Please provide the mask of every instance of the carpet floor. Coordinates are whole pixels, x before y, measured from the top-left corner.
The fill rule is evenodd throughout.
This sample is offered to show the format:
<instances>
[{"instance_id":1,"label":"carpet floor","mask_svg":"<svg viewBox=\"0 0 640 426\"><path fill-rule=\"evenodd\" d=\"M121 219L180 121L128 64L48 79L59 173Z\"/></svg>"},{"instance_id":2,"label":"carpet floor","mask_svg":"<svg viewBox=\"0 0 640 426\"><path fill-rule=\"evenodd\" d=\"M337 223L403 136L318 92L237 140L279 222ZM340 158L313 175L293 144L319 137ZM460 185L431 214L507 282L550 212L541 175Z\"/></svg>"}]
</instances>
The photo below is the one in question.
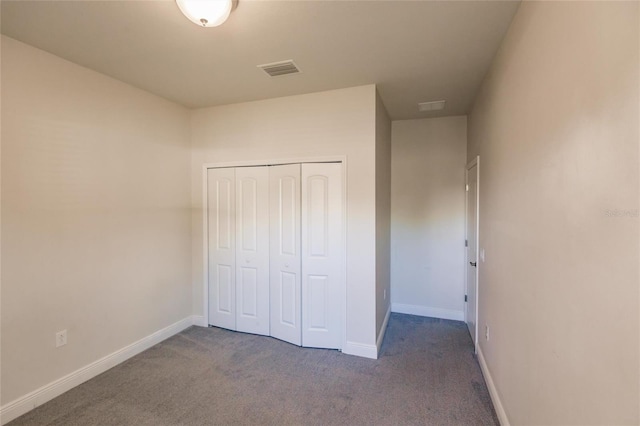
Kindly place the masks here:
<instances>
[{"instance_id":1,"label":"carpet floor","mask_svg":"<svg viewBox=\"0 0 640 426\"><path fill-rule=\"evenodd\" d=\"M272 338L239 333L216 328L191 327L11 422L10 426L29 425L303 425L498 425L497 419L473 349L471 339L464 323L392 313L378 361L345 355L333 350L299 348Z\"/></svg>"}]
</instances>

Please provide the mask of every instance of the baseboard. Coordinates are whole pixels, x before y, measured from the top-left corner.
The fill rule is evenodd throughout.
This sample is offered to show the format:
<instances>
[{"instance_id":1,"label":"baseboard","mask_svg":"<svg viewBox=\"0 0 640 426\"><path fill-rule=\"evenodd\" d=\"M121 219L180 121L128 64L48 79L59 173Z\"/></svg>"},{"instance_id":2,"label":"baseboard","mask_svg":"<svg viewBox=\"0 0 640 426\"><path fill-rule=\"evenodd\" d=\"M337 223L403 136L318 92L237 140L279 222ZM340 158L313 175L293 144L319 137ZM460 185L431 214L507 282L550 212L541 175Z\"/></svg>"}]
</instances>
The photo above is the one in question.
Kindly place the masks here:
<instances>
[{"instance_id":1,"label":"baseboard","mask_svg":"<svg viewBox=\"0 0 640 426\"><path fill-rule=\"evenodd\" d=\"M378 359L378 350L376 345L369 345L355 342L351 342L347 341L345 345L342 349L342 352L345 354L353 355L373 359Z\"/></svg>"},{"instance_id":2,"label":"baseboard","mask_svg":"<svg viewBox=\"0 0 640 426\"><path fill-rule=\"evenodd\" d=\"M207 321L206 320L204 316L198 315L193 315L192 318L192 324L196 326L207 327L208 327Z\"/></svg>"},{"instance_id":3,"label":"baseboard","mask_svg":"<svg viewBox=\"0 0 640 426\"><path fill-rule=\"evenodd\" d=\"M494 383L480 347L478 347L478 358L481 369L490 394L491 399L493 403L499 421L501 426L511 426L507 416Z\"/></svg>"},{"instance_id":4,"label":"baseboard","mask_svg":"<svg viewBox=\"0 0 640 426\"><path fill-rule=\"evenodd\" d=\"M462 311L453 310L430 307L425 306L411 305L406 304L392 303L391 306L391 312L415 315L421 316L451 320L464 321L464 312Z\"/></svg>"},{"instance_id":5,"label":"baseboard","mask_svg":"<svg viewBox=\"0 0 640 426\"><path fill-rule=\"evenodd\" d=\"M391 305L389 304L384 320L379 333L378 336L376 344L377 348L377 353L380 354L380 351L384 337L387 327L391 312Z\"/></svg>"},{"instance_id":6,"label":"baseboard","mask_svg":"<svg viewBox=\"0 0 640 426\"><path fill-rule=\"evenodd\" d=\"M194 321L193 317L189 316L144 338L71 373L42 387L0 407L0 424L4 425L14 419L49 401L65 392L98 375L172 336L193 325Z\"/></svg>"}]
</instances>

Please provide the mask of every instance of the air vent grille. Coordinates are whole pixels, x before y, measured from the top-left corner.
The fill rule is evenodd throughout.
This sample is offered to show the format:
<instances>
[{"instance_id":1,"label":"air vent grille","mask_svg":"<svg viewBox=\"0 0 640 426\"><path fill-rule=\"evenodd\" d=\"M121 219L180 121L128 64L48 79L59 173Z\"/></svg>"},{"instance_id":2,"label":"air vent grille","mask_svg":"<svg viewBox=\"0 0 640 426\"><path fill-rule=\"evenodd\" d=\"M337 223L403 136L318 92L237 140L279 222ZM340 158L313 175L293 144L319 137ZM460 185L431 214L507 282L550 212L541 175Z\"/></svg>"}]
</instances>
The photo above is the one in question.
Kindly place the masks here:
<instances>
[{"instance_id":1,"label":"air vent grille","mask_svg":"<svg viewBox=\"0 0 640 426\"><path fill-rule=\"evenodd\" d=\"M419 103L418 105L418 109L420 112L424 112L440 110L444 109L446 101L445 100L441 100L439 101L434 101Z\"/></svg>"},{"instance_id":2,"label":"air vent grille","mask_svg":"<svg viewBox=\"0 0 640 426\"><path fill-rule=\"evenodd\" d=\"M258 69L259 68L266 72L269 76L273 77L285 75L290 74L300 73L301 72L297 65L291 60L286 60L288 61L284 61L266 64L258 65Z\"/></svg>"}]
</instances>

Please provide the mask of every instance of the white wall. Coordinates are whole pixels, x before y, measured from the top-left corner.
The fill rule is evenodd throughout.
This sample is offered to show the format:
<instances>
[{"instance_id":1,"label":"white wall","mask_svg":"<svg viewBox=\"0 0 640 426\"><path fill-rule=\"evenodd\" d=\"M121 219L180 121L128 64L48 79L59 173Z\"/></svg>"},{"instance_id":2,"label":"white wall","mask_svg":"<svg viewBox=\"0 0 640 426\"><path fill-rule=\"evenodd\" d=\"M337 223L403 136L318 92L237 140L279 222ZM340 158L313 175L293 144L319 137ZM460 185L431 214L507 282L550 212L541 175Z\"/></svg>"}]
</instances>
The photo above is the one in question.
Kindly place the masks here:
<instances>
[{"instance_id":1,"label":"white wall","mask_svg":"<svg viewBox=\"0 0 640 426\"><path fill-rule=\"evenodd\" d=\"M464 305L465 174L467 134L466 117L456 117L395 121L392 125L392 212L391 239L392 243L391 278L392 311L426 316L462 320Z\"/></svg>"},{"instance_id":2,"label":"white wall","mask_svg":"<svg viewBox=\"0 0 640 426\"><path fill-rule=\"evenodd\" d=\"M385 318L390 306L390 231L391 209L391 122L381 97L376 92L376 144L375 148L376 162L376 333L379 346L384 333L383 327Z\"/></svg>"},{"instance_id":3,"label":"white wall","mask_svg":"<svg viewBox=\"0 0 640 426\"><path fill-rule=\"evenodd\" d=\"M523 2L483 85L469 119L469 159L480 154L480 244L486 251L486 262L479 265L479 321L481 337L486 324L490 327L490 340L480 339L480 347L505 415L512 424L640 424L639 403L639 178L639 3L633 2L533 2Z\"/></svg>"},{"instance_id":4,"label":"white wall","mask_svg":"<svg viewBox=\"0 0 640 426\"><path fill-rule=\"evenodd\" d=\"M375 126L376 90L374 85L346 89L209 108L194 111L192 115L192 169L193 239L193 302L196 315L203 315L203 253L202 192L203 164L245 161L267 162L271 160L308 158L328 156L347 156L347 319L347 341L354 344L346 350L375 350L376 334L376 230Z\"/></svg>"},{"instance_id":5,"label":"white wall","mask_svg":"<svg viewBox=\"0 0 640 426\"><path fill-rule=\"evenodd\" d=\"M191 316L189 181L189 121L186 109L11 39L2 36L2 134L2 280L1 333L2 337L1 404L7 403L184 318ZM68 344L56 350L54 334L61 329L68 329Z\"/></svg>"}]
</instances>

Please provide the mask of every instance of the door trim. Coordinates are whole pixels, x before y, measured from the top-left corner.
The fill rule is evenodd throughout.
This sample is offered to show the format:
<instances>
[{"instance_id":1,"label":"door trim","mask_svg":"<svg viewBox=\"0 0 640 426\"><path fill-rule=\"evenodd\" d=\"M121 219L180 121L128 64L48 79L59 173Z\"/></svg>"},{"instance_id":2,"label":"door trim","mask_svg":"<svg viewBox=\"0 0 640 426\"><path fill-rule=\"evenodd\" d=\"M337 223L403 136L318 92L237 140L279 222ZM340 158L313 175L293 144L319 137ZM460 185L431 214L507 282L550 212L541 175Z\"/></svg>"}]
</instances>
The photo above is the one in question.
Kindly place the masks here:
<instances>
[{"instance_id":1,"label":"door trim","mask_svg":"<svg viewBox=\"0 0 640 426\"><path fill-rule=\"evenodd\" d=\"M343 261L341 271L341 292L344 296L340 310L342 316L341 320L341 351L347 346L347 275L346 271L347 263L347 232L348 228L347 221L348 216L347 193L348 176L347 171L347 156L336 156L306 157L263 160L248 160L212 163L203 163L201 175L202 189L201 195L202 221L203 266L202 285L204 326L208 325L209 312L208 305L209 298L208 283L208 208L207 203L208 189L207 170L214 168L269 166L291 164L314 163L342 163L342 201L343 205L342 222Z\"/></svg>"},{"instance_id":2,"label":"door trim","mask_svg":"<svg viewBox=\"0 0 640 426\"><path fill-rule=\"evenodd\" d=\"M480 157L478 155L465 166L465 185L467 185L470 170L475 166L477 178L476 181L476 237L475 241L476 245L476 257L479 258L479 246L480 228L479 224L480 212ZM480 261L475 268L475 322L474 353L478 354L478 330L479 326L478 322L479 312L478 314L479 286L479 277ZM468 197L468 191L465 191L465 240L469 240L468 218L467 218L469 202ZM465 250L465 261L464 265L465 277L465 294L469 294L468 289L468 270L467 266L469 261L468 254L468 250ZM467 323L467 308L465 303L464 314L465 323Z\"/></svg>"}]
</instances>

